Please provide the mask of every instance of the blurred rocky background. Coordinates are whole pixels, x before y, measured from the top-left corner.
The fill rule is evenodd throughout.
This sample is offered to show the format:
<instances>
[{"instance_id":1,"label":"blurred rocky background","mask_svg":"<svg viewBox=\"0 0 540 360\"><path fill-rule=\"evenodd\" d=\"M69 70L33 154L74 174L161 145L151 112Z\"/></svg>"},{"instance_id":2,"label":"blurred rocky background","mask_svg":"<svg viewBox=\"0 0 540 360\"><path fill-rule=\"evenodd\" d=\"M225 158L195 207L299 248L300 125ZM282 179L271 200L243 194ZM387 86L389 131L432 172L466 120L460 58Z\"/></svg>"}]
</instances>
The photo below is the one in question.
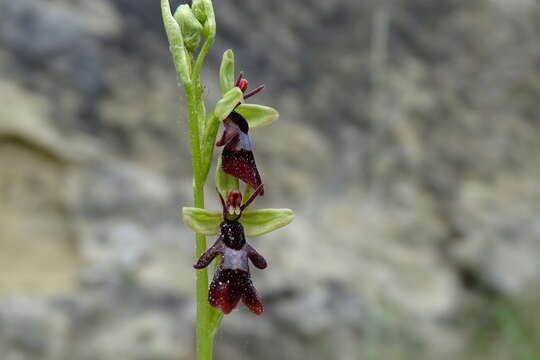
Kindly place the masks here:
<instances>
[{"instance_id":1,"label":"blurred rocky background","mask_svg":"<svg viewBox=\"0 0 540 360\"><path fill-rule=\"evenodd\" d=\"M267 88L256 101L280 109L281 121L253 132L253 141L268 193L256 206L292 207L298 216L291 226L252 241L271 263L267 271L253 271L267 309L259 319L241 309L226 317L216 339L216 359L363 359L479 359L540 360L540 4L534 0L401 0L265 1L215 0L219 36L207 60L204 77L209 104L219 97L217 70L223 50L234 48L239 69L243 69L252 84L266 83ZM156 0L0 0L0 359L5 360L176 360L194 359L194 309L193 236L180 221L180 208L191 203L191 168L184 106L168 50ZM218 208L211 184L207 194L208 208Z\"/></svg>"}]
</instances>

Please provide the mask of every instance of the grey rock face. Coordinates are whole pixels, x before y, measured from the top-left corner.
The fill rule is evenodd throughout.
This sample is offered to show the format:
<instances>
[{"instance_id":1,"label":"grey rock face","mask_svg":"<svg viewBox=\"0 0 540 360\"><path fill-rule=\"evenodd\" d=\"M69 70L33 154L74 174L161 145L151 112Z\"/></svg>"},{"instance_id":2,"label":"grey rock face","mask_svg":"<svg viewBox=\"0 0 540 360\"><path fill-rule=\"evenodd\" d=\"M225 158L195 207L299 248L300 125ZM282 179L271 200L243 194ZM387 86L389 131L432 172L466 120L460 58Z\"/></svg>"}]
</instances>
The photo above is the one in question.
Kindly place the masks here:
<instances>
[{"instance_id":1,"label":"grey rock face","mask_svg":"<svg viewBox=\"0 0 540 360\"><path fill-rule=\"evenodd\" d=\"M463 358L468 333L455 322L469 298L488 294L519 299L540 281L540 157L539 126L540 68L538 6L532 1L315 1L264 2L231 0L215 2L219 35L203 74L209 104L220 96L216 74L223 49L234 48L238 70L244 70L252 85L265 82L268 88L256 100L279 109L281 121L252 133L253 144L268 193L255 206L292 207L297 214L294 224L252 242L270 262L268 271L254 273L254 280L265 302L266 313L258 319L241 310L226 318L216 340L216 352L222 359L339 359ZM48 0L0 0L0 352L2 360L95 360L192 359L194 316L193 235L180 223L180 208L191 204L191 169L185 111L165 40L158 7L154 0ZM217 210L218 204L209 185L206 206Z\"/></svg>"}]
</instances>

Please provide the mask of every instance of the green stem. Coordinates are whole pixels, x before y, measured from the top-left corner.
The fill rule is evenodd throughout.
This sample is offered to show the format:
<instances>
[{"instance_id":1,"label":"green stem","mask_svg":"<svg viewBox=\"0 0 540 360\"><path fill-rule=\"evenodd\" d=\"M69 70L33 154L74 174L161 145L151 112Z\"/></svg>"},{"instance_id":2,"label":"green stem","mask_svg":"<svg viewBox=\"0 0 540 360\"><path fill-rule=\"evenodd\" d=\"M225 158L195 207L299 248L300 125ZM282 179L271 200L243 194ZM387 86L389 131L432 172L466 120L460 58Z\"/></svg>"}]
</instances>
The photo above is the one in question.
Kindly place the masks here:
<instances>
[{"instance_id":1,"label":"green stem","mask_svg":"<svg viewBox=\"0 0 540 360\"><path fill-rule=\"evenodd\" d=\"M163 21L173 57L178 76L183 85L188 113L188 120L192 159L194 207L199 208L204 208L204 185L208 174L208 170L212 155L212 151L205 149L207 144L215 141L215 132L213 128L214 139L209 139L206 135L205 110L202 87L200 81L200 72L202 64L215 37L215 22L211 0L204 0L204 9L207 18L205 26L205 41L195 61L192 54L186 50L182 33L179 25L173 16L170 9L169 0L161 0L160 4L162 13ZM208 296L208 269L204 269L196 271L196 300L197 306L196 349L196 360L211 360L214 336L220 323L222 314L218 311L210 307L207 300ZM206 249L206 237L201 234L196 234L196 258L200 257Z\"/></svg>"},{"instance_id":2,"label":"green stem","mask_svg":"<svg viewBox=\"0 0 540 360\"><path fill-rule=\"evenodd\" d=\"M205 127L205 135L201 144L202 153L203 153L202 173L203 177L207 177L209 172L212 161L214 148L214 144L216 140L217 133L219 126L219 120L214 116L212 112L207 119L205 119L206 126Z\"/></svg>"},{"instance_id":3,"label":"green stem","mask_svg":"<svg viewBox=\"0 0 540 360\"><path fill-rule=\"evenodd\" d=\"M193 193L194 195L194 206L198 208L204 208L204 185L206 177L202 172L202 155L199 131L199 110L201 107L199 103L203 99L197 93L197 89L201 85L197 82L190 84L185 84L184 88L186 96L186 101L188 109L188 120L190 131L190 135L192 155L192 163L194 175ZM196 346L197 360L212 360L213 340L214 336L211 326L211 312L212 310L208 304L208 270L205 268L196 272L196 295L197 309ZM200 257L206 249L206 239L204 235L200 234L196 234L196 258Z\"/></svg>"},{"instance_id":4,"label":"green stem","mask_svg":"<svg viewBox=\"0 0 540 360\"><path fill-rule=\"evenodd\" d=\"M214 40L213 38L206 38L204 43L197 57L196 61L192 67L193 71L192 71L191 75L196 86L197 96L202 99L203 92L203 88L200 84L200 73L203 62ZM203 100L199 101L198 114L199 116L198 121L200 132L200 142L204 141L204 134L206 130L206 120L205 122L206 113ZM202 144L201 152L204 156L204 144Z\"/></svg>"},{"instance_id":5,"label":"green stem","mask_svg":"<svg viewBox=\"0 0 540 360\"><path fill-rule=\"evenodd\" d=\"M195 189L200 187L202 189L205 180L203 177L201 172L202 158L201 144L199 132L199 110L200 106L198 103L203 100L199 97L198 98L196 91L199 86L198 81L194 83L184 83L184 87L188 112L188 120L192 157L192 164L194 175L194 188L195 207L204 207L204 193L202 193L202 198L200 201L201 206L197 205L197 192Z\"/></svg>"},{"instance_id":6,"label":"green stem","mask_svg":"<svg viewBox=\"0 0 540 360\"><path fill-rule=\"evenodd\" d=\"M213 38L206 38L204 43L197 57L197 59L193 67L193 76L199 81L202 64L214 40Z\"/></svg>"}]
</instances>

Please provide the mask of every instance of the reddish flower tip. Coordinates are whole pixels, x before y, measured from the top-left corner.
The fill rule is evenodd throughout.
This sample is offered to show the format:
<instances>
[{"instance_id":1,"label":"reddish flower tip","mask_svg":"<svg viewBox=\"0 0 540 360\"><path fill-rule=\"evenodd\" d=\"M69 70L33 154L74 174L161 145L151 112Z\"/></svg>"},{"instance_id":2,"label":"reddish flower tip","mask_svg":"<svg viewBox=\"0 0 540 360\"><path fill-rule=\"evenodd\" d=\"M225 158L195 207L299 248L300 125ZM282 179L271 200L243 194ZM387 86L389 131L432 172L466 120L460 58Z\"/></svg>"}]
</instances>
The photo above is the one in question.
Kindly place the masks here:
<instances>
[{"instance_id":1,"label":"reddish flower tip","mask_svg":"<svg viewBox=\"0 0 540 360\"><path fill-rule=\"evenodd\" d=\"M247 80L245 79L241 79L238 84L238 86L242 92L245 92L248 88L249 84Z\"/></svg>"},{"instance_id":2,"label":"reddish flower tip","mask_svg":"<svg viewBox=\"0 0 540 360\"><path fill-rule=\"evenodd\" d=\"M235 86L239 87L240 82L243 78L244 74L243 71L240 71L239 75L238 76L236 81L235 82Z\"/></svg>"},{"instance_id":3,"label":"reddish flower tip","mask_svg":"<svg viewBox=\"0 0 540 360\"><path fill-rule=\"evenodd\" d=\"M244 76L244 72L240 72L238 77L235 82L235 86L241 88L239 89L244 93L248 90L249 84L247 80L243 78ZM249 93L244 95L244 99L246 99L256 94L264 89L265 85L260 85Z\"/></svg>"},{"instance_id":4,"label":"reddish flower tip","mask_svg":"<svg viewBox=\"0 0 540 360\"><path fill-rule=\"evenodd\" d=\"M241 209L240 208L242 204L242 195L240 191L238 190L234 190L230 192L229 193L227 197L226 207L229 213L231 214L236 213L237 215L240 214Z\"/></svg>"}]
</instances>

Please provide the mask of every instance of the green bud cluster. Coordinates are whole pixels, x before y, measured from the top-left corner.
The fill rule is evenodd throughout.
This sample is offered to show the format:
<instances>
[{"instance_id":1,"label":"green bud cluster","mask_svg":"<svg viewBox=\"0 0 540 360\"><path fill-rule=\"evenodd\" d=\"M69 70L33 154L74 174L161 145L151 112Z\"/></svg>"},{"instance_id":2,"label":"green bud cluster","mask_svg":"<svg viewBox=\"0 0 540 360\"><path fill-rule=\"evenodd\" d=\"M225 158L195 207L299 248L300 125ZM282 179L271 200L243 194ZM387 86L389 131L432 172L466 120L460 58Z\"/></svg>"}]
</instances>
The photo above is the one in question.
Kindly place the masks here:
<instances>
[{"instance_id":1,"label":"green bud cluster","mask_svg":"<svg viewBox=\"0 0 540 360\"><path fill-rule=\"evenodd\" d=\"M178 75L184 86L188 86L193 79L199 77L200 69L208 51L215 38L216 28L216 24L212 4L210 0L194 0L191 7L187 4L180 5L172 15L169 2L168 0L161 0L162 17L177 71ZM195 54L200 44L201 39L204 35L205 41L194 62Z\"/></svg>"}]
</instances>

